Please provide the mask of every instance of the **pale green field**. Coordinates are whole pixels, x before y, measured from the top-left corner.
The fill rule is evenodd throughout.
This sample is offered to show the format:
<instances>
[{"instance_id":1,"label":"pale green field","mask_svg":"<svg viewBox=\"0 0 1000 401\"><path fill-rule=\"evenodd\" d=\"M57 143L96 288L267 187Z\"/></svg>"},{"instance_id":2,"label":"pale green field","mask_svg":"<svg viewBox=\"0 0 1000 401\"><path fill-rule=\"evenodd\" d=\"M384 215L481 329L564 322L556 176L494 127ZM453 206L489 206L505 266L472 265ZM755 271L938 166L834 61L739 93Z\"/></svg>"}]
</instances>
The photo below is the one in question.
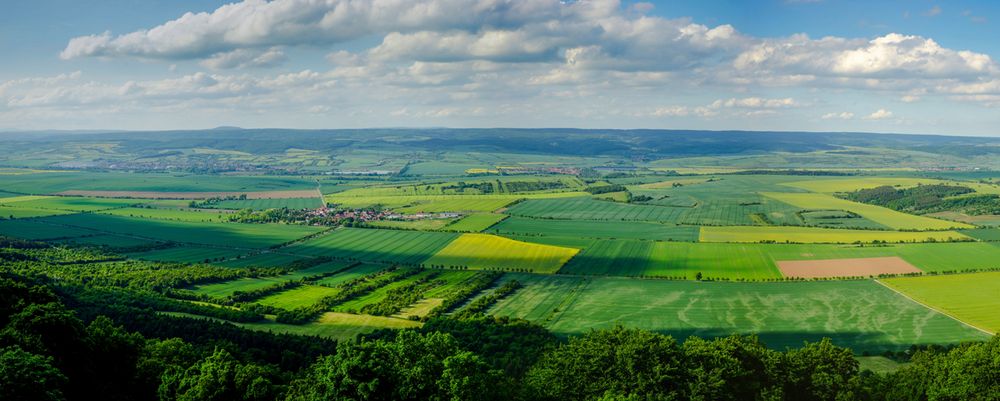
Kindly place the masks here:
<instances>
[{"instance_id":1,"label":"pale green field","mask_svg":"<svg viewBox=\"0 0 1000 401\"><path fill-rule=\"evenodd\" d=\"M870 243L876 241L883 241L892 243L911 242L944 242L958 240L967 240L971 238L956 231L938 231L916 232L833 229L813 227L765 226L726 226L720 227L707 226L701 227L699 239L702 242L723 242L752 243L765 241L803 243Z\"/></svg>"},{"instance_id":2,"label":"pale green field","mask_svg":"<svg viewBox=\"0 0 1000 401\"><path fill-rule=\"evenodd\" d=\"M577 253L578 249L523 242L488 234L464 234L424 262L427 265L466 266L471 269L523 269L538 273L554 273L564 264Z\"/></svg>"},{"instance_id":3,"label":"pale green field","mask_svg":"<svg viewBox=\"0 0 1000 401\"><path fill-rule=\"evenodd\" d=\"M951 315L971 325L993 333L1000 331L1000 313L998 313L998 297L1000 297L1000 272L985 272L981 273L893 278L880 280L886 285L901 292L914 299Z\"/></svg>"},{"instance_id":4,"label":"pale green field","mask_svg":"<svg viewBox=\"0 0 1000 401\"><path fill-rule=\"evenodd\" d=\"M761 195L804 209L841 210L847 210L858 214L868 219L895 229L922 230L942 230L954 228L970 228L973 226L963 223L953 222L908 214L877 206L860 203L837 198L830 195L818 193L794 193L772 192L761 192Z\"/></svg>"},{"instance_id":5,"label":"pale green field","mask_svg":"<svg viewBox=\"0 0 1000 401\"><path fill-rule=\"evenodd\" d=\"M315 304L323 298L337 294L340 290L336 288L314 285L302 285L295 288L266 296L255 301L256 303L286 309L292 309L311 306Z\"/></svg>"}]
</instances>

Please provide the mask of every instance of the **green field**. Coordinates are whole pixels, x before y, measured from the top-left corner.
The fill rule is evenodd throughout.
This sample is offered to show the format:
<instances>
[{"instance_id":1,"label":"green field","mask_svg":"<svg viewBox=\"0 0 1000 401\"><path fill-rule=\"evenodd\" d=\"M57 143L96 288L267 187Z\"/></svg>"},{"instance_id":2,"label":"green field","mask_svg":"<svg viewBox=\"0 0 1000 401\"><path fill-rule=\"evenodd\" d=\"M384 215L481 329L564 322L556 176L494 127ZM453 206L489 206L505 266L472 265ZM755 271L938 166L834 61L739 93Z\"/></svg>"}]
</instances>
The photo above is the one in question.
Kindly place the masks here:
<instances>
[{"instance_id":1,"label":"green field","mask_svg":"<svg viewBox=\"0 0 1000 401\"><path fill-rule=\"evenodd\" d=\"M745 243L766 242L829 243L868 243L879 241L894 243L903 242L943 242L959 240L966 240L970 238L957 231L938 231L916 232L834 229L812 227L760 227L756 226L736 227L707 227L701 227L699 240L703 242L730 242Z\"/></svg>"},{"instance_id":2,"label":"green field","mask_svg":"<svg viewBox=\"0 0 1000 401\"><path fill-rule=\"evenodd\" d=\"M564 264L577 253L577 249L529 243L486 234L462 234L460 237L425 261L426 265L442 265L448 267L465 267L472 269L521 270L539 273L555 273Z\"/></svg>"},{"instance_id":3,"label":"green field","mask_svg":"<svg viewBox=\"0 0 1000 401\"><path fill-rule=\"evenodd\" d=\"M97 211L118 208L142 203L145 201L132 199L112 199L96 198L74 197L47 197L27 196L29 197L0 198L0 204L16 207L36 209L48 209L70 211Z\"/></svg>"},{"instance_id":4,"label":"green field","mask_svg":"<svg viewBox=\"0 0 1000 401\"><path fill-rule=\"evenodd\" d=\"M897 290L918 301L939 310L978 328L994 333L1000 332L1000 316L997 312L997 297L1000 292L1000 272L911 277L883 279L879 281Z\"/></svg>"},{"instance_id":5,"label":"green field","mask_svg":"<svg viewBox=\"0 0 1000 401\"><path fill-rule=\"evenodd\" d=\"M193 222L226 222L225 213L214 211L201 211L189 209L171 209L149 208L138 208L128 207L124 208L115 209L99 212L103 214L128 217L135 217L147 219L167 220Z\"/></svg>"},{"instance_id":6,"label":"green field","mask_svg":"<svg viewBox=\"0 0 1000 401\"><path fill-rule=\"evenodd\" d=\"M419 264L452 241L458 235L448 233L369 229L342 228L318 237L289 246L286 251L290 253L312 256L326 256L363 261Z\"/></svg>"},{"instance_id":7,"label":"green field","mask_svg":"<svg viewBox=\"0 0 1000 401\"><path fill-rule=\"evenodd\" d=\"M943 344L987 338L984 334L946 316L923 307L871 281L776 283L707 283L611 278L582 278L511 275L527 286L499 303L490 311L494 315L520 317L540 323L556 333L579 334L592 329L613 327L618 324L671 334L680 339L690 335L717 336L734 332L758 334L769 346L778 348L800 346L802 341L830 337L837 344L851 347L859 352L867 350L904 349L911 344Z\"/></svg>"},{"instance_id":8,"label":"green field","mask_svg":"<svg viewBox=\"0 0 1000 401\"><path fill-rule=\"evenodd\" d=\"M84 228L106 232L130 235L161 240L188 243L234 247L261 248L276 245L322 231L320 227L274 224L228 224L172 221L135 218L95 214L79 214L42 218L44 222L53 224Z\"/></svg>"},{"instance_id":9,"label":"green field","mask_svg":"<svg viewBox=\"0 0 1000 401\"><path fill-rule=\"evenodd\" d=\"M264 305L272 306L284 309L292 309L311 306L315 304L323 298L337 294L340 290L336 288L314 285L302 285L291 289L273 294L267 296L256 300L254 302Z\"/></svg>"},{"instance_id":10,"label":"green field","mask_svg":"<svg viewBox=\"0 0 1000 401\"><path fill-rule=\"evenodd\" d=\"M372 273L385 269L387 266L376 264L360 264L347 270L337 274L314 281L316 284L328 286L334 286L360 277Z\"/></svg>"},{"instance_id":11,"label":"green field","mask_svg":"<svg viewBox=\"0 0 1000 401\"><path fill-rule=\"evenodd\" d=\"M249 192L287 190L303 190L315 188L315 181L293 177L217 175L203 175L179 173L152 173L102 172L66 171L16 175L0 175L0 188L14 192L32 194L50 194L70 190L129 191L172 192L216 192L220 191L235 192Z\"/></svg>"},{"instance_id":12,"label":"green field","mask_svg":"<svg viewBox=\"0 0 1000 401\"><path fill-rule=\"evenodd\" d=\"M819 193L794 193L764 192L763 195L803 209L842 210L851 211L877 223L896 229L919 230L941 230L955 228L971 228L969 224L953 222L908 214L877 206L854 202Z\"/></svg>"},{"instance_id":13,"label":"green field","mask_svg":"<svg viewBox=\"0 0 1000 401\"><path fill-rule=\"evenodd\" d=\"M681 215L685 212L685 208L627 204L616 202L596 200L588 197L575 197L577 198L533 200L524 201L508 209L507 213L516 216L540 218L574 220L600 220L633 221L673 222L679 221Z\"/></svg>"},{"instance_id":14,"label":"green field","mask_svg":"<svg viewBox=\"0 0 1000 401\"><path fill-rule=\"evenodd\" d=\"M35 220L0 220L0 235L4 235L16 238L32 240L43 240L63 238L71 238L99 234L99 232L82 228L72 227L65 227L57 225L49 224Z\"/></svg>"},{"instance_id":15,"label":"green field","mask_svg":"<svg viewBox=\"0 0 1000 401\"><path fill-rule=\"evenodd\" d=\"M266 252L257 254L251 255L237 259L229 260L221 263L217 263L217 265L228 267L233 267L237 268L244 267L264 267L283 266L298 260L305 259L301 256L280 253Z\"/></svg>"},{"instance_id":16,"label":"green field","mask_svg":"<svg viewBox=\"0 0 1000 401\"><path fill-rule=\"evenodd\" d=\"M503 214L487 213L474 213L468 215L453 223L444 228L449 231L466 232L480 232L489 228L504 220L508 216Z\"/></svg>"},{"instance_id":17,"label":"green field","mask_svg":"<svg viewBox=\"0 0 1000 401\"><path fill-rule=\"evenodd\" d=\"M759 245L747 244L722 244L655 242L627 240L601 240L586 248L561 270L560 273L589 275L678 277L694 279L700 272L704 278L723 278L756 280L782 277L766 252L767 248Z\"/></svg>"},{"instance_id":18,"label":"green field","mask_svg":"<svg viewBox=\"0 0 1000 401\"><path fill-rule=\"evenodd\" d=\"M525 235L558 236L565 237L634 239L686 241L698 241L698 227L669 225L657 223L631 222L624 224L619 222L576 220L551 220L511 217L492 228L487 232L504 234Z\"/></svg>"},{"instance_id":19,"label":"green field","mask_svg":"<svg viewBox=\"0 0 1000 401\"><path fill-rule=\"evenodd\" d=\"M366 223L369 226L377 228L388 228L414 230L431 231L440 230L456 220L453 219L422 219L418 220L379 220Z\"/></svg>"},{"instance_id":20,"label":"green field","mask_svg":"<svg viewBox=\"0 0 1000 401\"><path fill-rule=\"evenodd\" d=\"M224 248L218 248L195 246L181 246L177 247L130 254L129 256L138 259L169 262L192 263L196 263L209 262L216 259L226 259L234 257L247 251Z\"/></svg>"},{"instance_id":21,"label":"green field","mask_svg":"<svg viewBox=\"0 0 1000 401\"><path fill-rule=\"evenodd\" d=\"M74 213L71 211L60 210L54 209L46 209L28 208L0 205L0 219L16 219L51 216L54 215L69 214Z\"/></svg>"},{"instance_id":22,"label":"green field","mask_svg":"<svg viewBox=\"0 0 1000 401\"><path fill-rule=\"evenodd\" d=\"M961 232L964 234L977 239L985 241L1000 241L1000 229L994 228L989 229L978 229L962 230Z\"/></svg>"},{"instance_id":23,"label":"green field","mask_svg":"<svg viewBox=\"0 0 1000 401\"><path fill-rule=\"evenodd\" d=\"M227 297L238 291L244 292L251 291L263 288L286 281L283 277L260 277L258 278L242 278L218 283L206 284L197 286L192 289L193 292L219 298Z\"/></svg>"},{"instance_id":24,"label":"green field","mask_svg":"<svg viewBox=\"0 0 1000 401\"><path fill-rule=\"evenodd\" d=\"M226 200L213 204L205 206L205 208L222 209L247 209L262 210L279 208L298 209L315 209L323 206L324 204L321 198L318 197L314 198L296 198L274 199L258 199L236 200Z\"/></svg>"}]
</instances>

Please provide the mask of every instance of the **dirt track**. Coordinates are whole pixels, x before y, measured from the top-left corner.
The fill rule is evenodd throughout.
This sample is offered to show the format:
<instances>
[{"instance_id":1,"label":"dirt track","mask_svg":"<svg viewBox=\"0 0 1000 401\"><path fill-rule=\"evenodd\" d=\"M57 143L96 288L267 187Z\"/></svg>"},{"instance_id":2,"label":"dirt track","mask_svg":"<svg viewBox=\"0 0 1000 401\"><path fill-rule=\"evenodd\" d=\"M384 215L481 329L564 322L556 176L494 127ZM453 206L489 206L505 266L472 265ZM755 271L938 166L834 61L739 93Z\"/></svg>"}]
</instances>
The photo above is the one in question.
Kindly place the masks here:
<instances>
[{"instance_id":1,"label":"dirt track","mask_svg":"<svg viewBox=\"0 0 1000 401\"><path fill-rule=\"evenodd\" d=\"M899 257L875 257L873 258L856 258L813 260L777 261L777 266L784 276L788 277L811 278L872 276L883 274L894 274L917 273L922 271Z\"/></svg>"}]
</instances>

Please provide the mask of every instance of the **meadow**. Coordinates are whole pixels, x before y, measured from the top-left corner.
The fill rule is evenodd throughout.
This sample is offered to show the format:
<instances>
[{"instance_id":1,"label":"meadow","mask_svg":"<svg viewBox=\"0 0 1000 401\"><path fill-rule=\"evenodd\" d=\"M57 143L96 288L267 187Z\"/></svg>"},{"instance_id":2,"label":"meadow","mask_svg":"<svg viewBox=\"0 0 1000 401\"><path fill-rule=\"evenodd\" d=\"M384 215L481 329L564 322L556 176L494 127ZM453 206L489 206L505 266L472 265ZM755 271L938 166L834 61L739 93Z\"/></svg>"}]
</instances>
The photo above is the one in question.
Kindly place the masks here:
<instances>
[{"instance_id":1,"label":"meadow","mask_svg":"<svg viewBox=\"0 0 1000 401\"><path fill-rule=\"evenodd\" d=\"M129 217L135 217L147 219L166 220L193 222L226 222L226 213L214 211L202 211L191 209L142 208L127 207L123 208L113 209L100 212L102 214Z\"/></svg>"},{"instance_id":2,"label":"meadow","mask_svg":"<svg viewBox=\"0 0 1000 401\"><path fill-rule=\"evenodd\" d=\"M1000 271L979 273L893 278L879 280L884 284L922 303L955 317L973 326L992 333L1000 332L1000 316L996 308L996 299L1000 291Z\"/></svg>"},{"instance_id":3,"label":"meadow","mask_svg":"<svg viewBox=\"0 0 1000 401\"><path fill-rule=\"evenodd\" d=\"M800 346L803 340L830 337L837 344L861 351L901 350L912 344L945 344L986 338L984 334L939 313L927 309L871 281L808 282L798 283L707 283L646 280L637 281L619 278L583 278L510 275L525 284L525 288L498 303L490 312L495 315L525 318L542 324L558 334L580 334L592 329L613 327L618 324L671 334L680 339L690 335L715 336L731 332L756 333L771 347L779 348Z\"/></svg>"}]
</instances>

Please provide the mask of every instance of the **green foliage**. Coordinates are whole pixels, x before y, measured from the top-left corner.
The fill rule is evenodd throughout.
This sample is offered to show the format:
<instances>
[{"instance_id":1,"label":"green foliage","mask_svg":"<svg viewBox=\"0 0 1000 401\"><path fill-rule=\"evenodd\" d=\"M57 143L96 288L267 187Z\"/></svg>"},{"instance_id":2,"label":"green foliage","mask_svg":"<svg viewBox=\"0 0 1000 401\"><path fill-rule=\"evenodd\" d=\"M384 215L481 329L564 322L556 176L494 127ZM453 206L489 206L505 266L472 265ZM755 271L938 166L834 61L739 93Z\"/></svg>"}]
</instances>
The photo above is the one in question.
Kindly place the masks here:
<instances>
[{"instance_id":1,"label":"green foliage","mask_svg":"<svg viewBox=\"0 0 1000 401\"><path fill-rule=\"evenodd\" d=\"M354 343L343 343L338 346L336 354L321 359L301 378L290 384L287 400L475 400L506 399L503 394L511 388L497 384L502 377L498 371L489 369L489 365L476 355L460 349L454 338L447 334L439 333L420 334L410 331L403 331L390 340L379 339Z\"/></svg>"},{"instance_id":2,"label":"green foliage","mask_svg":"<svg viewBox=\"0 0 1000 401\"><path fill-rule=\"evenodd\" d=\"M67 379L53 364L53 358L28 352L16 345L0 349L0 399L7 400L36 401L59 401L64 400L63 388L66 384Z\"/></svg>"}]
</instances>

